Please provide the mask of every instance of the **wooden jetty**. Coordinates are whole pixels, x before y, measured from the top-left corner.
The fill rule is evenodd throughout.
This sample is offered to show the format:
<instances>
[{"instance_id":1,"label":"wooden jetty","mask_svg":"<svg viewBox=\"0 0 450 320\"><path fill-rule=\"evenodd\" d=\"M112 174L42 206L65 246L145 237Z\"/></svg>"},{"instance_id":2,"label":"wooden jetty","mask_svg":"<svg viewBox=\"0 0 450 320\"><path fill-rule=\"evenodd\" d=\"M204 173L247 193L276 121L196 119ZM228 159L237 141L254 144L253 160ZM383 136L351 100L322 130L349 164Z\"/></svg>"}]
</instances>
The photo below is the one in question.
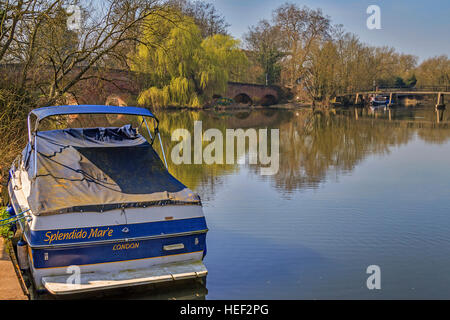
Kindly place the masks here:
<instances>
[{"instance_id":1,"label":"wooden jetty","mask_svg":"<svg viewBox=\"0 0 450 320\"><path fill-rule=\"evenodd\" d=\"M432 95L436 96L436 103L435 107L438 109L445 109L445 105L444 98L445 95L450 95L450 91L422 91L418 90L412 91L408 91L400 90L396 88L388 88L379 90L371 91L363 91L350 94L339 95L345 97L350 97L355 96L354 104L357 105L361 104L365 99L367 102L369 95L382 95L389 96L389 101L388 106L391 106L397 103L399 97L404 96L419 96Z\"/></svg>"}]
</instances>

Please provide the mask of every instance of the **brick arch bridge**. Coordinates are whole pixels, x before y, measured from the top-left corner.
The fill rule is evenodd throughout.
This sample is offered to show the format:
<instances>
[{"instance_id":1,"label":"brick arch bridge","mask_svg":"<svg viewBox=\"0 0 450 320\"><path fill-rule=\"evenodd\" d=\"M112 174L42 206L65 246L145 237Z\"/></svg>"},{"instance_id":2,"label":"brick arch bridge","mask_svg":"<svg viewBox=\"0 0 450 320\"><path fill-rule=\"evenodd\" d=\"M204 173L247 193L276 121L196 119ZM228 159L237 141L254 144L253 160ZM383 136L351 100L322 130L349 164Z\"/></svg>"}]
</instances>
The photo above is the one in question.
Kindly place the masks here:
<instances>
[{"instance_id":1,"label":"brick arch bridge","mask_svg":"<svg viewBox=\"0 0 450 320\"><path fill-rule=\"evenodd\" d=\"M229 82L225 95L215 95L216 98L220 97L232 99L237 103L251 105L261 105L266 106L276 104L279 100L279 88L275 86L267 86L255 84ZM140 92L131 80L131 82L124 78L124 74L115 74L120 79L114 83L116 84L103 84L102 89L102 93L97 96L103 101L101 104L125 106L132 95L137 96ZM95 84L94 88L99 88L99 86ZM86 100L85 103L89 103Z\"/></svg>"},{"instance_id":2,"label":"brick arch bridge","mask_svg":"<svg viewBox=\"0 0 450 320\"><path fill-rule=\"evenodd\" d=\"M225 97L227 98L234 99L235 102L249 104L269 105L276 104L279 100L279 88L275 86L269 86L254 84L231 82L229 82Z\"/></svg>"},{"instance_id":3,"label":"brick arch bridge","mask_svg":"<svg viewBox=\"0 0 450 320\"><path fill-rule=\"evenodd\" d=\"M107 73L108 78L113 80L109 81L96 79L88 80L88 82L80 82L70 95L66 99L68 103L73 104L100 104L125 106L137 96L142 89L139 84L141 83L139 74L132 73L120 70L109 70ZM276 86L269 86L245 83L229 82L225 95L215 95L216 98L220 97L232 99L237 103L251 105L272 105L277 103L280 98L280 88Z\"/></svg>"},{"instance_id":4,"label":"brick arch bridge","mask_svg":"<svg viewBox=\"0 0 450 320\"><path fill-rule=\"evenodd\" d=\"M65 103L70 104L95 104L118 105L124 106L132 102L142 89L142 74L116 69L111 69L93 68L85 75L90 79L77 83L65 97ZM238 103L252 105L269 105L276 104L280 98L280 88L276 86L269 86L245 83L229 82L227 90L223 97L231 99ZM13 64L1 64L0 71L6 75L5 81L14 81L17 75L20 71L19 65ZM43 78L52 75L44 69L42 73ZM220 98L220 95L215 96Z\"/></svg>"}]
</instances>

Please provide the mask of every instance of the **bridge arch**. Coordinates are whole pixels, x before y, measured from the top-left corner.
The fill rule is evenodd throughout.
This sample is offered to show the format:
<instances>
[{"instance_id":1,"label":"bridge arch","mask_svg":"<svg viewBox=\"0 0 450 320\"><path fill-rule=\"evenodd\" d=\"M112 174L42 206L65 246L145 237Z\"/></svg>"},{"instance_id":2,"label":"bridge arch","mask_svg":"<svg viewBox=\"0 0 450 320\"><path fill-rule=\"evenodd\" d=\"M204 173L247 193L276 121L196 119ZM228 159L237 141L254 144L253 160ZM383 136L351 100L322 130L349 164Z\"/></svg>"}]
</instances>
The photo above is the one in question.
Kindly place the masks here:
<instances>
[{"instance_id":1,"label":"bridge arch","mask_svg":"<svg viewBox=\"0 0 450 320\"><path fill-rule=\"evenodd\" d=\"M277 103L277 98L272 94L267 94L260 99L259 103L263 106L268 106L273 105Z\"/></svg>"},{"instance_id":2,"label":"bridge arch","mask_svg":"<svg viewBox=\"0 0 450 320\"><path fill-rule=\"evenodd\" d=\"M273 86L268 86L256 84L229 82L226 93L224 96L230 98L234 98L235 102L240 102L245 96L249 97L251 101L251 105L258 105L263 103L266 105L274 104L278 102L279 98L279 87ZM248 101L248 99L245 100Z\"/></svg>"},{"instance_id":3,"label":"bridge arch","mask_svg":"<svg viewBox=\"0 0 450 320\"><path fill-rule=\"evenodd\" d=\"M234 96L233 100L237 103L244 104L252 105L253 103L253 101L249 95L245 93L240 93L235 96Z\"/></svg>"}]
</instances>

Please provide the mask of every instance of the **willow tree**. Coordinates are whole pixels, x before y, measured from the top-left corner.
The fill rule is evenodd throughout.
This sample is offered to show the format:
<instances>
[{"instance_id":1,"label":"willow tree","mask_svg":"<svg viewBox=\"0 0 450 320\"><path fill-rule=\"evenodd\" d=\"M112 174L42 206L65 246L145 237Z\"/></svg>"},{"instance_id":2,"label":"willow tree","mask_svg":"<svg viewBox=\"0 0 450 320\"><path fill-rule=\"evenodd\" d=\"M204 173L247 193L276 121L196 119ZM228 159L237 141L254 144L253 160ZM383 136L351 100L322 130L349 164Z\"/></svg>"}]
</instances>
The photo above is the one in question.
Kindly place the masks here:
<instances>
[{"instance_id":1,"label":"willow tree","mask_svg":"<svg viewBox=\"0 0 450 320\"><path fill-rule=\"evenodd\" d=\"M143 29L143 43L158 43L150 47L143 44L139 45L135 55L132 59L132 69L147 74L148 82L147 89L142 91L137 102L142 105L150 105L155 107L170 106L179 106L200 107L210 100L214 94L223 95L226 91L228 79L231 75L239 73L245 66L247 62L245 54L239 48L239 42L228 35L217 34L203 39L200 30L191 17L182 16L174 11L173 15L177 22L173 24L170 20L153 21L147 24L158 28L162 31L155 33L153 29L148 36L147 30ZM148 39L155 37L155 34L159 35L159 39Z\"/></svg>"}]
</instances>

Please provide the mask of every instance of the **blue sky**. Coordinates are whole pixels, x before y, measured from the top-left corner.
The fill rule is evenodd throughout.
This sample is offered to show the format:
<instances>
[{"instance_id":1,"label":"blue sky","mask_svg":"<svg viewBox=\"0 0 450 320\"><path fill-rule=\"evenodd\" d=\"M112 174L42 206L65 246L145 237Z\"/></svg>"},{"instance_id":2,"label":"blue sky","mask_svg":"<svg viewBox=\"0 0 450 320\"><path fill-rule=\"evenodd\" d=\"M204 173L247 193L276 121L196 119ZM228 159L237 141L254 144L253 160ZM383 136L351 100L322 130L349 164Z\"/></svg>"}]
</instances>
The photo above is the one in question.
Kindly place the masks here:
<instances>
[{"instance_id":1,"label":"blue sky","mask_svg":"<svg viewBox=\"0 0 450 320\"><path fill-rule=\"evenodd\" d=\"M324 14L330 16L333 24L343 24L346 31L357 34L362 41L371 45L381 46L385 45L395 47L398 52L413 54L419 57L419 61L435 56L443 54L450 56L450 0L444 0L374 0L370 1L362 0L308 0L304 1L292 0L288 2L297 4L301 7L305 5L311 8L321 8ZM262 18L270 19L273 11L287 0L205 0L214 4L218 11L226 17L227 22L231 25L229 30L232 35L241 39L243 34L247 31L249 26L255 24ZM366 10L369 5L378 5L381 10L381 30L369 30L366 25L367 16Z\"/></svg>"}]
</instances>

